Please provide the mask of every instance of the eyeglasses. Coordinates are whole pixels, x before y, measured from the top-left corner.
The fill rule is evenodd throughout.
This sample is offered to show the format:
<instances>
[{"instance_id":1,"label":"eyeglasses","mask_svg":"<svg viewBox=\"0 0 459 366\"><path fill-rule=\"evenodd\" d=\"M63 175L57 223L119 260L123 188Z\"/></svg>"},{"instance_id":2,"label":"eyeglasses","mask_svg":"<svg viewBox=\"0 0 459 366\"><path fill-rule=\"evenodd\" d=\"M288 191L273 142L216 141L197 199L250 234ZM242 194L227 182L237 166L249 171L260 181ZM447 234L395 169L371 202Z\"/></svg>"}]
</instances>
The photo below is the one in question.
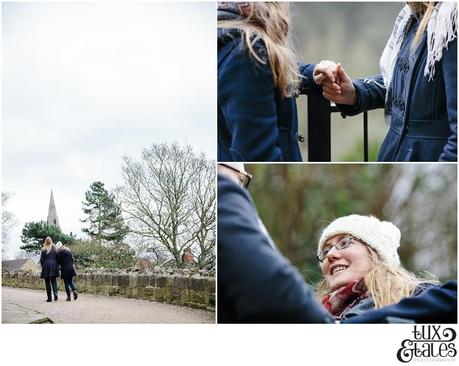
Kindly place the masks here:
<instances>
[{"instance_id":1,"label":"eyeglasses","mask_svg":"<svg viewBox=\"0 0 459 366\"><path fill-rule=\"evenodd\" d=\"M317 255L317 259L321 262L323 262L326 257L331 251L334 247L338 250L342 250L348 247L355 242L360 242L355 239L355 238L348 236L350 237L346 237L341 240L336 244L331 246L326 246L320 251L318 257Z\"/></svg>"},{"instance_id":2,"label":"eyeglasses","mask_svg":"<svg viewBox=\"0 0 459 366\"><path fill-rule=\"evenodd\" d=\"M237 173L238 178L242 186L246 188L247 189L253 177L252 175L246 172L241 171L233 167L226 164L220 164L222 163L218 164L232 170Z\"/></svg>"}]
</instances>

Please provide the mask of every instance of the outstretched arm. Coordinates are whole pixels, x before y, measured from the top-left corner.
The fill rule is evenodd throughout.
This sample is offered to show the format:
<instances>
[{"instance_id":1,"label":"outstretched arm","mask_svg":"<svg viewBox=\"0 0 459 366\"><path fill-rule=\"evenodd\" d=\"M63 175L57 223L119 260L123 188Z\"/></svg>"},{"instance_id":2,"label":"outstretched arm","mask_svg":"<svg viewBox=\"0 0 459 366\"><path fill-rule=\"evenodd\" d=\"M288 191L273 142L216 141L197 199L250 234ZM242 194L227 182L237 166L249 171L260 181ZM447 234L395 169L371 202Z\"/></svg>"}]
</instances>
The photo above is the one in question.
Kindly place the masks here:
<instances>
[{"instance_id":1,"label":"outstretched arm","mask_svg":"<svg viewBox=\"0 0 459 366\"><path fill-rule=\"evenodd\" d=\"M298 65L301 77L300 94L315 95L321 95L323 91L321 86L326 79L330 82L330 88L335 89L339 89L339 86L335 83L336 75L336 63L332 61L328 60L321 60L317 65L311 64L303 64L299 63Z\"/></svg>"},{"instance_id":2,"label":"outstretched arm","mask_svg":"<svg viewBox=\"0 0 459 366\"><path fill-rule=\"evenodd\" d=\"M378 108L384 108L386 89L382 76L380 75L363 79L352 80L341 65L337 63L336 83L332 83L329 79L325 80L322 85L324 98L336 103L341 112L347 115L355 115L361 112ZM339 88L334 87L337 84Z\"/></svg>"},{"instance_id":3,"label":"outstretched arm","mask_svg":"<svg viewBox=\"0 0 459 366\"><path fill-rule=\"evenodd\" d=\"M409 321L417 323L457 323L457 281L451 281L442 286L433 286L422 292L421 294L403 299L399 303L375 310L369 311L357 316L341 321L344 323L380 323L397 322L397 319L404 322Z\"/></svg>"}]
</instances>

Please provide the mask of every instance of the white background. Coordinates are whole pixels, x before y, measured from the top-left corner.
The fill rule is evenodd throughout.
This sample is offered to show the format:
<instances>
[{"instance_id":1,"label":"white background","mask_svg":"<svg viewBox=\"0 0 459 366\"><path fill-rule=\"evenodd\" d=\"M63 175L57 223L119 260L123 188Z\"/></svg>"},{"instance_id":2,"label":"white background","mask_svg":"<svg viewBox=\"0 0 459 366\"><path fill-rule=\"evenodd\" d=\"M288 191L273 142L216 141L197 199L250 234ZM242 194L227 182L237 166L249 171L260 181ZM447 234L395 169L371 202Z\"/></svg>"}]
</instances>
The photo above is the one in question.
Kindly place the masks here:
<instances>
[{"instance_id":1,"label":"white background","mask_svg":"<svg viewBox=\"0 0 459 366\"><path fill-rule=\"evenodd\" d=\"M46 365L52 362L62 362L69 366L78 365L145 365L250 365L381 365L388 366L401 364L396 358L396 354L403 340L412 337L413 325L335 325L103 325L1 325L1 360L3 364L21 364ZM408 364L427 364L424 362L412 362Z\"/></svg>"}]
</instances>

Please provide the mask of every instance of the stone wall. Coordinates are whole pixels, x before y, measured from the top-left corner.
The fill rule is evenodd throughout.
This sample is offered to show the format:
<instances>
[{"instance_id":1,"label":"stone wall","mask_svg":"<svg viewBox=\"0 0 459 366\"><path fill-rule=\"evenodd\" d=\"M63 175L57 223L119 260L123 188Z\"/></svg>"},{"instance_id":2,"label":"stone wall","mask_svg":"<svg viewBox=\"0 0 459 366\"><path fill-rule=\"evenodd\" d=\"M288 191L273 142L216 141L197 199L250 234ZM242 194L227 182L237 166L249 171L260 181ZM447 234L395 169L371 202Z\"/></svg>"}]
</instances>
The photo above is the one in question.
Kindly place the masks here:
<instances>
[{"instance_id":1,"label":"stone wall","mask_svg":"<svg viewBox=\"0 0 459 366\"><path fill-rule=\"evenodd\" d=\"M139 272L123 273L99 272L85 272L79 273L75 280L78 292L109 296L117 296L170 303L215 311L215 278L196 275L187 276L174 274ZM37 289L45 289L44 282L37 273L18 271L2 271L2 285L14 287ZM63 281L59 280L59 291L65 291Z\"/></svg>"}]
</instances>

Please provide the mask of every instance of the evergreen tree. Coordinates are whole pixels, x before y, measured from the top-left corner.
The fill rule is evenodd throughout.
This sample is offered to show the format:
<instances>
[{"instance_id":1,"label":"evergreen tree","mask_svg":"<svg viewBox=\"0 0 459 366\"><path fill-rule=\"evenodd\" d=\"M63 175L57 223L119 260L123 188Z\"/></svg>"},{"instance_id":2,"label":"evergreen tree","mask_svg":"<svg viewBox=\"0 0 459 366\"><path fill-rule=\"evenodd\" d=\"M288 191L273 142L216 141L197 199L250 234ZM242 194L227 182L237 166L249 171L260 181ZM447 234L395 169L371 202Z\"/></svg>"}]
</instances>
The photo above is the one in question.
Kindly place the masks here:
<instances>
[{"instance_id":1,"label":"evergreen tree","mask_svg":"<svg viewBox=\"0 0 459 366\"><path fill-rule=\"evenodd\" d=\"M83 203L83 211L88 217L81 222L87 223L88 227L82 229L82 231L88 234L91 238L99 243L109 242L114 243L121 243L128 231L128 227L124 223L121 213L121 207L116 201L113 193L109 193L104 187L104 183L97 181L91 184L89 189L85 194L85 200Z\"/></svg>"},{"instance_id":2,"label":"evergreen tree","mask_svg":"<svg viewBox=\"0 0 459 366\"><path fill-rule=\"evenodd\" d=\"M52 238L53 242L61 241L63 244L67 244L75 240L74 236L72 234L68 235L64 234L59 228L53 225L50 225L43 221L38 222L29 222L25 224L22 231L21 240L25 245L21 246L20 248L28 253L38 254L42 246L44 241L48 236Z\"/></svg>"}]
</instances>

